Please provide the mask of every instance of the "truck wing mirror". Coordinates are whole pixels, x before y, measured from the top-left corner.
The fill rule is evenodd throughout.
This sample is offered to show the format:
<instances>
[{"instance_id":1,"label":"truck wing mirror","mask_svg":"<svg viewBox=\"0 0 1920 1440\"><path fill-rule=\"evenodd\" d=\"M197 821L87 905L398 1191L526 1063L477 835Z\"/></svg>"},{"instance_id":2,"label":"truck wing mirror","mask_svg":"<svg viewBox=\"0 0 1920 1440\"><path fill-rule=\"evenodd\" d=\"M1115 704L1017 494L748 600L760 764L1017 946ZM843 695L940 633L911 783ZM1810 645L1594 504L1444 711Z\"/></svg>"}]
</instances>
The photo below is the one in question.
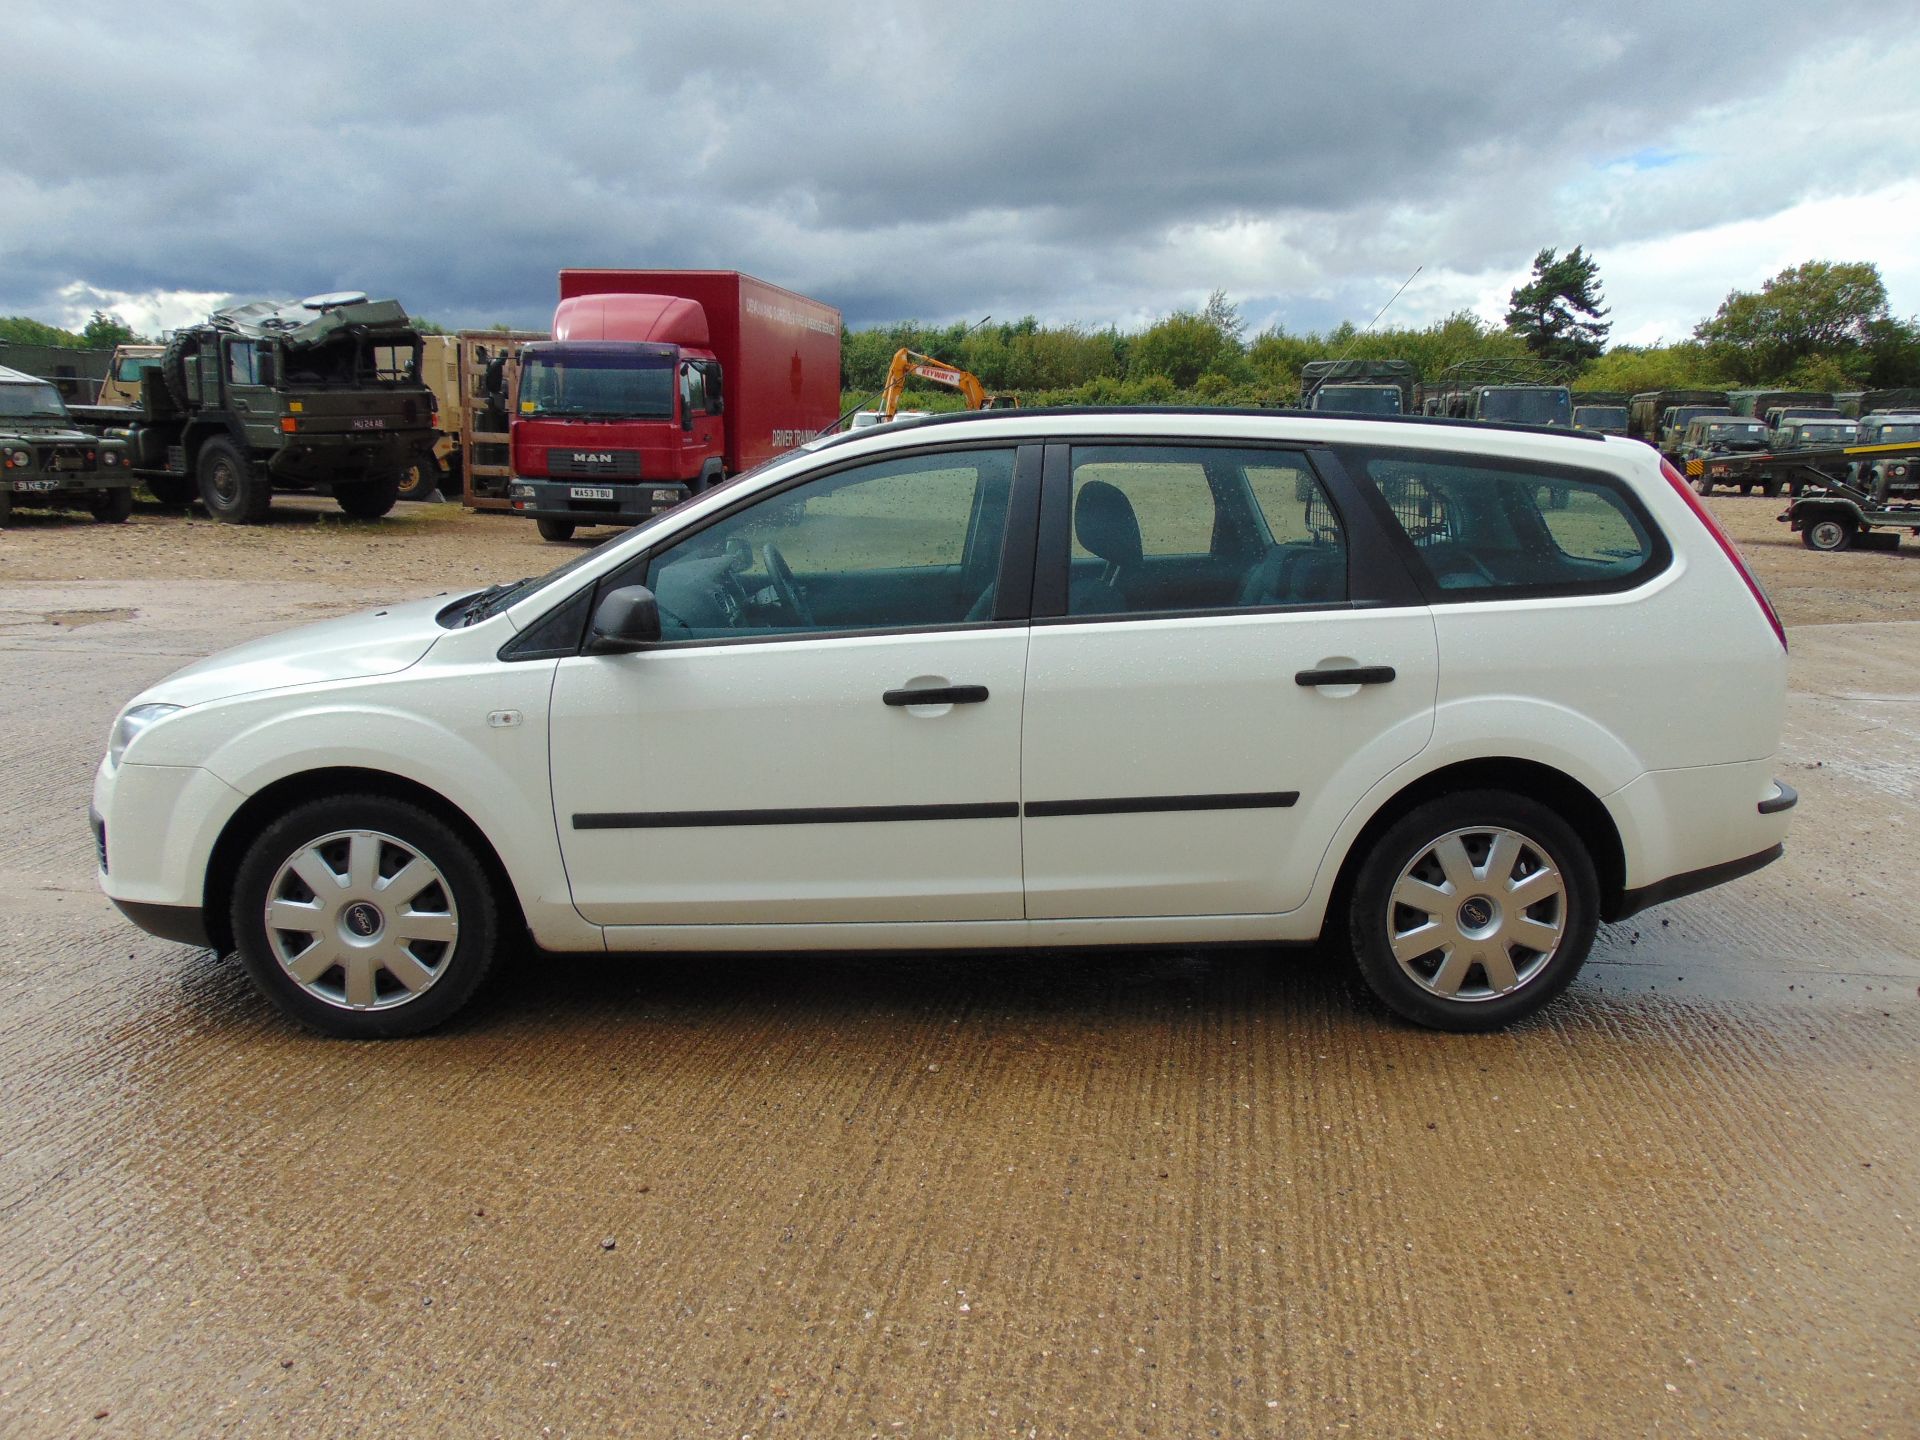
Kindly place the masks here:
<instances>
[{"instance_id":1,"label":"truck wing mirror","mask_svg":"<svg viewBox=\"0 0 1920 1440\"><path fill-rule=\"evenodd\" d=\"M277 383L277 367L275 351L268 347L263 347L258 351L257 362L257 383L266 387L274 387Z\"/></svg>"},{"instance_id":2,"label":"truck wing mirror","mask_svg":"<svg viewBox=\"0 0 1920 1440\"><path fill-rule=\"evenodd\" d=\"M706 371L708 401L710 414L723 414L724 402L723 373L719 362L709 362Z\"/></svg>"},{"instance_id":3,"label":"truck wing mirror","mask_svg":"<svg viewBox=\"0 0 1920 1440\"><path fill-rule=\"evenodd\" d=\"M617 588L605 595L596 607L585 648L588 654L608 654L629 653L661 640L662 632L658 603L654 593L643 584Z\"/></svg>"}]
</instances>

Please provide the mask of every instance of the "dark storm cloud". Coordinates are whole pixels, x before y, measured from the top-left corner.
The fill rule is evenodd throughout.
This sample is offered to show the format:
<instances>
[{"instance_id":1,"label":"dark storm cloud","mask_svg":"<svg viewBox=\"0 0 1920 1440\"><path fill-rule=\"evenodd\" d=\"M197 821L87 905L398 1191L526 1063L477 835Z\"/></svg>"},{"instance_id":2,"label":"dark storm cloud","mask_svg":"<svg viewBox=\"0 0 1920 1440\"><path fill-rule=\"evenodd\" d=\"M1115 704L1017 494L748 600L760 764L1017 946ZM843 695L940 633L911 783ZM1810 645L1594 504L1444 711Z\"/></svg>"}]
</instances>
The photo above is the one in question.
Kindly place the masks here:
<instances>
[{"instance_id":1,"label":"dark storm cloud","mask_svg":"<svg viewBox=\"0 0 1920 1440\"><path fill-rule=\"evenodd\" d=\"M851 322L1031 312L1103 323L1191 302L1231 266L1189 238L1196 228L1267 225L1273 274L1239 289L1266 313L1339 313L1416 259L1466 274L1523 262L1540 243L1573 243L1551 226L1558 211L1586 203L1594 242L1625 243L1660 233L1671 212L1565 193L1570 180L1664 144L1674 128L1721 103L1668 6L1564 7L1496 0L1441 13L1428 6L980 6L864 11L811 6L463 5L432 12L401 5L25 8L10 14L10 79L0 94L0 128L25 140L0 156L0 312L49 313L62 287L280 295L351 286L391 294L441 321L544 323L561 264L742 267L841 305ZM1746 4L1696 7L1685 27L1737 26L1780 57L1808 54L1856 25L1856 7ZM1758 168L1682 194L1689 224L1763 215L1779 191Z\"/></svg>"}]
</instances>

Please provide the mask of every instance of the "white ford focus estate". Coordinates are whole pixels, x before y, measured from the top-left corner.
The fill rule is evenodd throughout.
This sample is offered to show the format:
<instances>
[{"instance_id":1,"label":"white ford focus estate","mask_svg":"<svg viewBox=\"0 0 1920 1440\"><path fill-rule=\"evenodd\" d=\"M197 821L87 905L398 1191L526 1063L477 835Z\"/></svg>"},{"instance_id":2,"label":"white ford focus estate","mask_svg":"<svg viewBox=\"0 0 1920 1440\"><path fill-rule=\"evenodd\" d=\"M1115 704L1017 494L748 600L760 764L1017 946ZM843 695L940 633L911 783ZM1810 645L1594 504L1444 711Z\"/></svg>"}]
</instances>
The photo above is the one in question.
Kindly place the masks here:
<instances>
[{"instance_id":1,"label":"white ford focus estate","mask_svg":"<svg viewBox=\"0 0 1920 1440\"><path fill-rule=\"evenodd\" d=\"M1580 434L1417 419L1350 420L1271 412L1027 411L897 423L820 442L704 495L539 577L299 629L192 664L138 696L117 719L92 797L102 886L128 918L159 937L237 951L267 997L294 1019L338 1036L399 1036L443 1022L476 991L504 937L524 929L545 951L839 950L1306 941L1341 934L1370 987L1399 1014L1432 1027L1483 1030L1534 1012L1570 983L1601 921L1753 871L1779 855L1795 793L1771 776L1785 699L1785 634L1757 584L1679 477L1646 445Z\"/></svg>"}]
</instances>

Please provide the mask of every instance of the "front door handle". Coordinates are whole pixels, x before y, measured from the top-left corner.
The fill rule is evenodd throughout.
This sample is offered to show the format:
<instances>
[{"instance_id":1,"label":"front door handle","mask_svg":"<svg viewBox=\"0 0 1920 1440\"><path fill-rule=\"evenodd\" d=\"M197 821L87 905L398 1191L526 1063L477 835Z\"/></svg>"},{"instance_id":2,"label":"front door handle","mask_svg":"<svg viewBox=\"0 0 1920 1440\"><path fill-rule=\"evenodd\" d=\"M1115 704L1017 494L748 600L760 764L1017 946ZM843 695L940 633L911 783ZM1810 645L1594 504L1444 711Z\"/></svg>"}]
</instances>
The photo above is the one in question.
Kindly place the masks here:
<instances>
[{"instance_id":1,"label":"front door handle","mask_svg":"<svg viewBox=\"0 0 1920 1440\"><path fill-rule=\"evenodd\" d=\"M956 685L954 686L892 689L883 693L883 703L892 707L981 703L989 699L989 690L983 685Z\"/></svg>"},{"instance_id":2,"label":"front door handle","mask_svg":"<svg viewBox=\"0 0 1920 1440\"><path fill-rule=\"evenodd\" d=\"M1367 685L1390 683L1396 678L1396 671L1392 666L1378 665L1356 667L1303 670L1295 674L1296 684L1305 687L1329 685Z\"/></svg>"}]
</instances>

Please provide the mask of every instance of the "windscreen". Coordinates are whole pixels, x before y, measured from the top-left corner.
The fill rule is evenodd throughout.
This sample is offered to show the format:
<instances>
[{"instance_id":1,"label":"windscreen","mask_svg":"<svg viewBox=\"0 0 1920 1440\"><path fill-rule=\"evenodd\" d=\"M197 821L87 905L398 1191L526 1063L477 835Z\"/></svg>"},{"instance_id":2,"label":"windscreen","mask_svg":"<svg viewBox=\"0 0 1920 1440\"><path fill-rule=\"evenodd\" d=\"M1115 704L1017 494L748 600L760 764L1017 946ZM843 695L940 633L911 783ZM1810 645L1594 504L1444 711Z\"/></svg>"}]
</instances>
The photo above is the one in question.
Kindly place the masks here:
<instances>
[{"instance_id":1,"label":"windscreen","mask_svg":"<svg viewBox=\"0 0 1920 1440\"><path fill-rule=\"evenodd\" d=\"M10 384L0 384L0 418L23 418L62 419L67 418L67 411L56 388L50 384Z\"/></svg>"},{"instance_id":2,"label":"windscreen","mask_svg":"<svg viewBox=\"0 0 1920 1440\"><path fill-rule=\"evenodd\" d=\"M1564 388L1541 387L1537 388L1491 388L1480 391L1479 418L1486 420L1539 425L1571 425L1570 393Z\"/></svg>"},{"instance_id":3,"label":"windscreen","mask_svg":"<svg viewBox=\"0 0 1920 1440\"><path fill-rule=\"evenodd\" d=\"M1856 437L1856 428L1850 425L1806 425L1799 432L1802 444L1825 445L1852 444Z\"/></svg>"},{"instance_id":4,"label":"windscreen","mask_svg":"<svg viewBox=\"0 0 1920 1440\"><path fill-rule=\"evenodd\" d=\"M1713 423L1705 427L1707 437L1717 442L1752 441L1765 441L1767 428L1759 422L1729 421Z\"/></svg>"},{"instance_id":5,"label":"windscreen","mask_svg":"<svg viewBox=\"0 0 1920 1440\"><path fill-rule=\"evenodd\" d=\"M161 356L132 356L122 357L116 368L116 379L123 382L137 382L145 368L158 368L161 363Z\"/></svg>"},{"instance_id":6,"label":"windscreen","mask_svg":"<svg viewBox=\"0 0 1920 1440\"><path fill-rule=\"evenodd\" d=\"M1402 413L1401 392L1397 387L1358 385L1327 385L1314 392L1313 409L1350 414L1395 415Z\"/></svg>"},{"instance_id":7,"label":"windscreen","mask_svg":"<svg viewBox=\"0 0 1920 1440\"><path fill-rule=\"evenodd\" d=\"M572 417L618 419L671 419L674 413L675 360L671 355L600 348L582 349L528 349L523 358L519 390L520 412L523 417Z\"/></svg>"},{"instance_id":8,"label":"windscreen","mask_svg":"<svg viewBox=\"0 0 1920 1440\"><path fill-rule=\"evenodd\" d=\"M285 351L285 382L291 386L324 386L363 387L418 383L420 346L418 341L364 340L341 334L317 345L289 345Z\"/></svg>"},{"instance_id":9,"label":"windscreen","mask_svg":"<svg viewBox=\"0 0 1920 1440\"><path fill-rule=\"evenodd\" d=\"M1574 410L1575 424L1588 428L1597 429L1615 428L1624 430L1628 423L1628 409L1624 406L1584 406Z\"/></svg>"},{"instance_id":10,"label":"windscreen","mask_svg":"<svg viewBox=\"0 0 1920 1440\"><path fill-rule=\"evenodd\" d=\"M1887 425L1871 430L1862 438L1873 443L1899 443L1920 441L1920 422Z\"/></svg>"}]
</instances>

